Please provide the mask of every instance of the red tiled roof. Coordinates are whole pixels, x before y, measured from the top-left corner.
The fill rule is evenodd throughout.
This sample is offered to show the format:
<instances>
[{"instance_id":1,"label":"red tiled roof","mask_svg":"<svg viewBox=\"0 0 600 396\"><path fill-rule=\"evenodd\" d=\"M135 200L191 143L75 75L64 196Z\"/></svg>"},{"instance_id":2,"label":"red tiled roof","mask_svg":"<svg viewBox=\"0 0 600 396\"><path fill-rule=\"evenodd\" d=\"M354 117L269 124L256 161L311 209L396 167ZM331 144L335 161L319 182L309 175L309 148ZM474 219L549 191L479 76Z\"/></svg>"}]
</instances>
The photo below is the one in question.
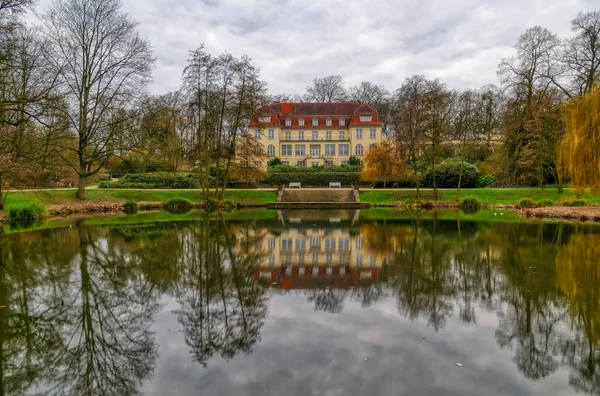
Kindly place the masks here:
<instances>
[{"instance_id":1,"label":"red tiled roof","mask_svg":"<svg viewBox=\"0 0 600 396\"><path fill-rule=\"evenodd\" d=\"M315 129L312 125L312 118L319 118L319 128L326 128L326 122L327 118L332 118L332 124L329 128L339 127L339 118L344 118L346 127L350 125L365 125L376 126L381 125L381 121L377 112L369 105L356 102L341 102L337 103L274 103L263 106L259 109L250 126L267 125L271 126L278 125L285 126L285 120L288 118L292 119L292 128L298 128ZM271 115L271 122L267 123L259 122L257 118L263 115ZM361 122L359 115L373 115L372 122ZM298 122L300 118L304 118L304 126L300 126Z\"/></svg>"}]
</instances>

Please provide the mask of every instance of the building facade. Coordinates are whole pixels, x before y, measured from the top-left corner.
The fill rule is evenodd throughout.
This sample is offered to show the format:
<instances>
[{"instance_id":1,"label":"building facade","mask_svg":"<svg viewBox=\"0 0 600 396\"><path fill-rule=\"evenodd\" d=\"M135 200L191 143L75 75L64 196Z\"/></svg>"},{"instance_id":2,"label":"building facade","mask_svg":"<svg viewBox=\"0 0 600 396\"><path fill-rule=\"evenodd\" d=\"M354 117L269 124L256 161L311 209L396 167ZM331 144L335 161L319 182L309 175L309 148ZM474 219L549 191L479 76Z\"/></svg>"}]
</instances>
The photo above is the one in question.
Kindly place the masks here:
<instances>
[{"instance_id":1,"label":"building facade","mask_svg":"<svg viewBox=\"0 0 600 396\"><path fill-rule=\"evenodd\" d=\"M322 166L337 166L347 164L351 155L361 159L373 145L382 142L382 124L379 115L371 106L354 102L343 102L341 103L275 103L261 107L250 124L250 131L258 142L257 150L262 150L269 160L276 157L280 158L284 164L299 167ZM267 164L261 164L265 169Z\"/></svg>"}]
</instances>

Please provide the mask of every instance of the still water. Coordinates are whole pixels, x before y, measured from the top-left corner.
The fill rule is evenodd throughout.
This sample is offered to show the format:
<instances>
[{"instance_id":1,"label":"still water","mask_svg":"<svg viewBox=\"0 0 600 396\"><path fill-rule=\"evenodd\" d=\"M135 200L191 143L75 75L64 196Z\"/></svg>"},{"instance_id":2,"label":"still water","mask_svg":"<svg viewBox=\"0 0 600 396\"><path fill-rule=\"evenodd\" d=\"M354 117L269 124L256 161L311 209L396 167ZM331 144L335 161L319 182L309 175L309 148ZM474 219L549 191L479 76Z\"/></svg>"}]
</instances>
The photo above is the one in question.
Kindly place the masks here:
<instances>
[{"instance_id":1,"label":"still water","mask_svg":"<svg viewBox=\"0 0 600 396\"><path fill-rule=\"evenodd\" d=\"M600 228L590 225L550 224L501 221L489 214L483 222L455 212L412 213L374 210L358 212L245 212L207 217L194 213L170 222L163 214L81 220L55 228L7 234L0 241L0 395L7 395L286 395L546 395L600 394Z\"/></svg>"}]
</instances>

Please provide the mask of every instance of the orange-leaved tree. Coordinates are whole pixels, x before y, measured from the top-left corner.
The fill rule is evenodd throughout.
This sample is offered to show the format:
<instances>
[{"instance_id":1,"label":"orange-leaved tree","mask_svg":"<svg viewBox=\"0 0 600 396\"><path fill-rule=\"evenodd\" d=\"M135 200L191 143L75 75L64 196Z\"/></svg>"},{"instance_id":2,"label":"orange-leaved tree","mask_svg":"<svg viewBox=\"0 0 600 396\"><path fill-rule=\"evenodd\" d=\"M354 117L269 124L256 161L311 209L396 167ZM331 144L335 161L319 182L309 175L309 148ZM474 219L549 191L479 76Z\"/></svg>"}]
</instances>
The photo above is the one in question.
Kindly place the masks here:
<instances>
[{"instance_id":1,"label":"orange-leaved tree","mask_svg":"<svg viewBox=\"0 0 600 396\"><path fill-rule=\"evenodd\" d=\"M379 181L383 181L385 189L389 181L399 180L406 177L407 173L407 169L405 165L399 158L396 148L390 143L384 142L384 143L372 145L365 158L361 173L361 180L370 182Z\"/></svg>"},{"instance_id":2,"label":"orange-leaved tree","mask_svg":"<svg viewBox=\"0 0 600 396\"><path fill-rule=\"evenodd\" d=\"M600 85L592 92L580 98L574 99L563 107L563 118L565 126L565 134L559 145L558 152L558 166L564 177L570 180L570 184L576 189L579 195L584 192L585 188L590 187L594 193L600 191Z\"/></svg>"}]
</instances>

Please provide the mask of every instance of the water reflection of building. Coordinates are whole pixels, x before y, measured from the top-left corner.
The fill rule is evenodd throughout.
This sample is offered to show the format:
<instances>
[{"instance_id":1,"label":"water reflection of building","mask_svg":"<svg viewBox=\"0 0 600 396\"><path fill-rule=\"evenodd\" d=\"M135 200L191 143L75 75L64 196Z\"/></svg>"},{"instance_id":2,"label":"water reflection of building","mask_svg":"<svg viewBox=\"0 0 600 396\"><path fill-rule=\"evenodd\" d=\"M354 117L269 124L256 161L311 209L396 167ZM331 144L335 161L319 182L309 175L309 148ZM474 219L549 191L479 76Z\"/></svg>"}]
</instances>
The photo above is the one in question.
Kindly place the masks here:
<instances>
[{"instance_id":1,"label":"water reflection of building","mask_svg":"<svg viewBox=\"0 0 600 396\"><path fill-rule=\"evenodd\" d=\"M329 286L344 288L371 284L379 280L385 260L385 254L365 248L359 228L352 228L344 221L337 221L341 218L338 214L332 222L329 217L323 222L311 217L309 222L304 221L295 222L285 221L287 227L276 230L259 229L249 230L238 237L238 253L254 256L259 269L255 274L255 279L270 284L275 282L285 288L307 288Z\"/></svg>"}]
</instances>

